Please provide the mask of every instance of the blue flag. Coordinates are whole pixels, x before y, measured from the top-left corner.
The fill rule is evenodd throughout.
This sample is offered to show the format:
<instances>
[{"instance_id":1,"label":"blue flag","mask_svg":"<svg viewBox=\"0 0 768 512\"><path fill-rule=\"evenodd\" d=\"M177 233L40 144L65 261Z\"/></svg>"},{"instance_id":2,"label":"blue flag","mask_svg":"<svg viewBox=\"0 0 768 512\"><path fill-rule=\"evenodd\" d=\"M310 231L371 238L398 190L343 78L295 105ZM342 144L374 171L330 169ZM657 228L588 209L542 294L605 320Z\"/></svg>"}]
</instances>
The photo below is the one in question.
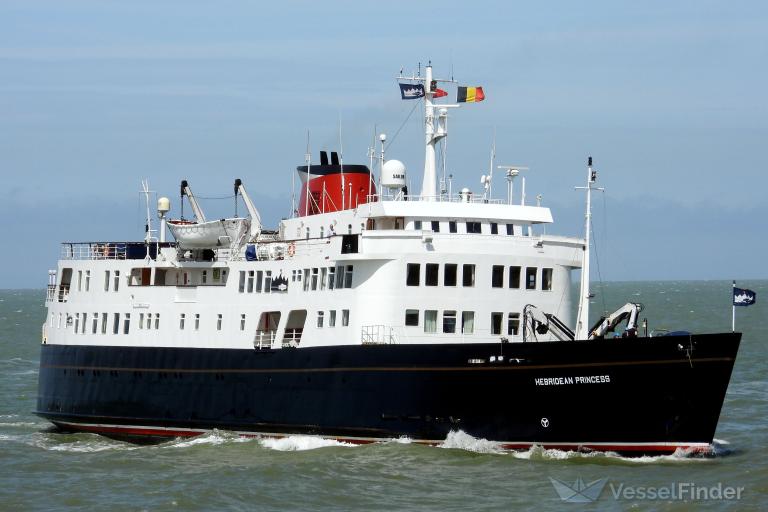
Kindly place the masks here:
<instances>
[{"instance_id":1,"label":"blue flag","mask_svg":"<svg viewBox=\"0 0 768 512\"><path fill-rule=\"evenodd\" d=\"M733 306L750 306L756 302L756 293L752 290L733 287Z\"/></svg>"},{"instance_id":2,"label":"blue flag","mask_svg":"<svg viewBox=\"0 0 768 512\"><path fill-rule=\"evenodd\" d=\"M401 95L402 100L413 99L417 99L425 96L424 86L421 84L405 84L399 83Z\"/></svg>"}]
</instances>

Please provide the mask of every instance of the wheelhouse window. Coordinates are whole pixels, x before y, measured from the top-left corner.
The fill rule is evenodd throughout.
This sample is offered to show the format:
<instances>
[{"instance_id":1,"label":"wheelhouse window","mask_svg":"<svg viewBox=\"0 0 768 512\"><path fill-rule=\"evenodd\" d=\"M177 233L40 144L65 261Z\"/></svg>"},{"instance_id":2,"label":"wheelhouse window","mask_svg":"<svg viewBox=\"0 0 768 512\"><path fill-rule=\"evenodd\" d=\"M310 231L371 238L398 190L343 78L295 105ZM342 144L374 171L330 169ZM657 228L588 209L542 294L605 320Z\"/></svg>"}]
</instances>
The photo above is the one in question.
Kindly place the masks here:
<instances>
[{"instance_id":1,"label":"wheelhouse window","mask_svg":"<svg viewBox=\"0 0 768 512\"><path fill-rule=\"evenodd\" d=\"M457 282L457 270L458 264L444 264L444 286L456 286Z\"/></svg>"},{"instance_id":2,"label":"wheelhouse window","mask_svg":"<svg viewBox=\"0 0 768 512\"><path fill-rule=\"evenodd\" d=\"M449 232L452 233L457 233L457 222L455 221L449 221Z\"/></svg>"},{"instance_id":3,"label":"wheelhouse window","mask_svg":"<svg viewBox=\"0 0 768 512\"><path fill-rule=\"evenodd\" d=\"M475 264L463 264L463 271L462 282L464 287L473 287L475 284Z\"/></svg>"},{"instance_id":4,"label":"wheelhouse window","mask_svg":"<svg viewBox=\"0 0 768 512\"><path fill-rule=\"evenodd\" d=\"M510 335L517 336L519 332L520 324L520 313L509 313L508 318L507 334Z\"/></svg>"},{"instance_id":5,"label":"wheelhouse window","mask_svg":"<svg viewBox=\"0 0 768 512\"><path fill-rule=\"evenodd\" d=\"M503 278L504 274L504 265L494 265L492 268L492 287L497 288L502 288L504 280Z\"/></svg>"},{"instance_id":6,"label":"wheelhouse window","mask_svg":"<svg viewBox=\"0 0 768 512\"><path fill-rule=\"evenodd\" d=\"M490 223L491 234L498 234L498 223L494 222Z\"/></svg>"},{"instance_id":7,"label":"wheelhouse window","mask_svg":"<svg viewBox=\"0 0 768 512\"><path fill-rule=\"evenodd\" d=\"M509 271L510 269L509 278L509 288L520 289L521 266L510 266Z\"/></svg>"},{"instance_id":8,"label":"wheelhouse window","mask_svg":"<svg viewBox=\"0 0 768 512\"><path fill-rule=\"evenodd\" d=\"M420 282L420 264L412 263L407 263L407 273L406 282L407 286L419 286Z\"/></svg>"},{"instance_id":9,"label":"wheelhouse window","mask_svg":"<svg viewBox=\"0 0 768 512\"><path fill-rule=\"evenodd\" d=\"M481 223L476 221L467 221L466 224L466 232L469 234L477 234L481 233Z\"/></svg>"},{"instance_id":10,"label":"wheelhouse window","mask_svg":"<svg viewBox=\"0 0 768 512\"><path fill-rule=\"evenodd\" d=\"M405 326L419 326L419 310L409 309L405 313Z\"/></svg>"},{"instance_id":11,"label":"wheelhouse window","mask_svg":"<svg viewBox=\"0 0 768 512\"><path fill-rule=\"evenodd\" d=\"M432 231L436 233L440 232L440 225L439 221L431 221L431 227Z\"/></svg>"},{"instance_id":12,"label":"wheelhouse window","mask_svg":"<svg viewBox=\"0 0 768 512\"><path fill-rule=\"evenodd\" d=\"M472 334L474 331L474 311L463 311L462 314L462 334Z\"/></svg>"},{"instance_id":13,"label":"wheelhouse window","mask_svg":"<svg viewBox=\"0 0 768 512\"><path fill-rule=\"evenodd\" d=\"M503 313L499 312L491 312L491 335L501 335L502 329Z\"/></svg>"},{"instance_id":14,"label":"wheelhouse window","mask_svg":"<svg viewBox=\"0 0 768 512\"><path fill-rule=\"evenodd\" d=\"M439 272L439 264L429 263L425 265L425 286L438 286Z\"/></svg>"},{"instance_id":15,"label":"wheelhouse window","mask_svg":"<svg viewBox=\"0 0 768 512\"><path fill-rule=\"evenodd\" d=\"M456 311L451 310L447 310L443 312L443 333L456 333Z\"/></svg>"},{"instance_id":16,"label":"wheelhouse window","mask_svg":"<svg viewBox=\"0 0 768 512\"><path fill-rule=\"evenodd\" d=\"M414 229L418 231L418 230L422 230L422 221L420 220L415 220L414 223Z\"/></svg>"},{"instance_id":17,"label":"wheelhouse window","mask_svg":"<svg viewBox=\"0 0 768 512\"><path fill-rule=\"evenodd\" d=\"M424 333L437 333L437 310L425 310L424 317Z\"/></svg>"},{"instance_id":18,"label":"wheelhouse window","mask_svg":"<svg viewBox=\"0 0 768 512\"><path fill-rule=\"evenodd\" d=\"M506 234L510 236L512 236L514 233L514 225L509 223L507 224L506 225Z\"/></svg>"},{"instance_id":19,"label":"wheelhouse window","mask_svg":"<svg viewBox=\"0 0 768 512\"><path fill-rule=\"evenodd\" d=\"M547 291L552 290L552 286L553 270L552 268L542 268L542 289Z\"/></svg>"},{"instance_id":20,"label":"wheelhouse window","mask_svg":"<svg viewBox=\"0 0 768 512\"><path fill-rule=\"evenodd\" d=\"M526 289L532 290L536 289L537 271L537 267L526 267Z\"/></svg>"}]
</instances>

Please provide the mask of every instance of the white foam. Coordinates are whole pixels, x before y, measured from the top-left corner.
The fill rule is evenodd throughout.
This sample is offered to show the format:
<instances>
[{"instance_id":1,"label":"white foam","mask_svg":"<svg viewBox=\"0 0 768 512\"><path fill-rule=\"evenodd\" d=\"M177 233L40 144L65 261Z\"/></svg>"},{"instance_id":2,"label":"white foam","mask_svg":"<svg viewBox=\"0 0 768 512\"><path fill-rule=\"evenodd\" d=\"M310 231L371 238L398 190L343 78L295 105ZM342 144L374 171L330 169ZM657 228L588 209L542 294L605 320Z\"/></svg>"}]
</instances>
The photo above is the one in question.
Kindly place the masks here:
<instances>
[{"instance_id":1,"label":"white foam","mask_svg":"<svg viewBox=\"0 0 768 512\"><path fill-rule=\"evenodd\" d=\"M296 435L280 438L263 438L259 440L263 447L279 451L302 451L335 446L351 447L355 446L354 444L341 442L331 439L313 436Z\"/></svg>"},{"instance_id":2,"label":"white foam","mask_svg":"<svg viewBox=\"0 0 768 512\"><path fill-rule=\"evenodd\" d=\"M449 432L444 442L437 446L441 448L458 449L479 453L489 453L500 454L505 452L500 443L487 440L483 438L476 438L460 430Z\"/></svg>"},{"instance_id":3,"label":"white foam","mask_svg":"<svg viewBox=\"0 0 768 512\"><path fill-rule=\"evenodd\" d=\"M177 438L165 446L176 448L183 448L198 445L220 445L229 443L246 442L250 441L251 439L227 432L216 430L211 431L191 438Z\"/></svg>"}]
</instances>

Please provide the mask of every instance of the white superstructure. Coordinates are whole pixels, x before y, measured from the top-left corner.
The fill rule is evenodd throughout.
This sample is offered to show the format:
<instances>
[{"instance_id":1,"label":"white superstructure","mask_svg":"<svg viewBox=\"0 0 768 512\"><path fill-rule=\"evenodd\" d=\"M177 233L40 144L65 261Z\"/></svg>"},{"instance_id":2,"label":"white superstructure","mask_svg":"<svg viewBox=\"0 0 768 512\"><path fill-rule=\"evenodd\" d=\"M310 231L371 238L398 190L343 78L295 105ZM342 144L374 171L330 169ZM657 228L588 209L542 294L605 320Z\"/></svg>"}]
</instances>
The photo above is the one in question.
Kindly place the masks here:
<instances>
[{"instance_id":1,"label":"white superstructure","mask_svg":"<svg viewBox=\"0 0 768 512\"><path fill-rule=\"evenodd\" d=\"M343 208L326 213L325 188L317 199L306 193L307 201L315 201L313 213L282 220L275 231L263 230L257 210L243 192L250 217L207 221L194 201L195 221L166 221L178 242L105 243L64 243L57 270L50 277L47 300L48 317L43 334L45 344L243 348L276 348L385 343L484 343L502 340L521 342L524 307L529 304L563 319L571 316L571 271L582 266L585 240L537 234L537 227L553 222L549 208L515 203L511 196L500 201L462 191L458 194L438 192L434 144L447 135L446 106L434 104L429 86L433 73L430 65L425 78L411 77L427 84L425 97L426 143L425 170L421 194L393 193L404 180L405 166L380 159L388 192L368 195L367 202L353 201L349 175L341 174ZM165 228L167 205L163 203L161 230Z\"/></svg>"}]
</instances>

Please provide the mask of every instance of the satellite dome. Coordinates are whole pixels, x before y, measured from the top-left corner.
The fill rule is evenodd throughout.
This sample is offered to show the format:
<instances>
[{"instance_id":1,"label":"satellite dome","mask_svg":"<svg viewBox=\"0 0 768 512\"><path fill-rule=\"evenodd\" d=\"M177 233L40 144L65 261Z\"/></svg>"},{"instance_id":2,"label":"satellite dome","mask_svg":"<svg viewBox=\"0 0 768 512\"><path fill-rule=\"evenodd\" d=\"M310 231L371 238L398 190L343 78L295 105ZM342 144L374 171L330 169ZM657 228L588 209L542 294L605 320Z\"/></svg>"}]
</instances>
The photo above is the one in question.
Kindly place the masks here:
<instances>
[{"instance_id":1,"label":"satellite dome","mask_svg":"<svg viewBox=\"0 0 768 512\"><path fill-rule=\"evenodd\" d=\"M406 167L400 160L387 160L382 167L381 186L389 188L401 188L406 186Z\"/></svg>"}]
</instances>

